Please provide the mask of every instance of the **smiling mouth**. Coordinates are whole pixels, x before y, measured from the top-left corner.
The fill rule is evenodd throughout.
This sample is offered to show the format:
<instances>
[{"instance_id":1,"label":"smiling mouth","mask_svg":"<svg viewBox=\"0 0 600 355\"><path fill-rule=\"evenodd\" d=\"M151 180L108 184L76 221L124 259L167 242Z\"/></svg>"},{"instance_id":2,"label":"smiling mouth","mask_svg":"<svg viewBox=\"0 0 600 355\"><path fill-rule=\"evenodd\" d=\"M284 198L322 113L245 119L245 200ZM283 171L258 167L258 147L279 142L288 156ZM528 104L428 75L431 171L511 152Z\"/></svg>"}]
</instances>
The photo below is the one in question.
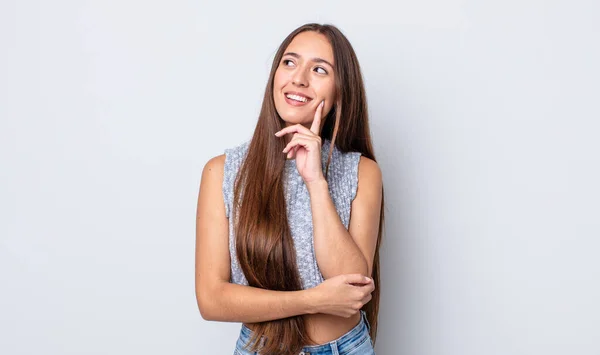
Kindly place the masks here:
<instances>
[{"instance_id":1,"label":"smiling mouth","mask_svg":"<svg viewBox=\"0 0 600 355\"><path fill-rule=\"evenodd\" d=\"M307 103L311 101L312 99L308 97L305 96L288 93L285 93L284 95L286 99L300 103Z\"/></svg>"}]
</instances>

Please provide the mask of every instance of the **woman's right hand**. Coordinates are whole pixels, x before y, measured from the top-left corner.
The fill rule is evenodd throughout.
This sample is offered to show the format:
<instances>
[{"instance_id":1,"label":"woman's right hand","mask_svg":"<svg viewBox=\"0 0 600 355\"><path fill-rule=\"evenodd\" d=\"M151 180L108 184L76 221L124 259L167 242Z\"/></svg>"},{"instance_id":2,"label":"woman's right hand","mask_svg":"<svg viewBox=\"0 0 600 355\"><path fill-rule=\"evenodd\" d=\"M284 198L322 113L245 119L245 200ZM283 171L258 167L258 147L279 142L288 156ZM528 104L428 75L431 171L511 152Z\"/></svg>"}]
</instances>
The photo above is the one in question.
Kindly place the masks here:
<instances>
[{"instance_id":1,"label":"woman's right hand","mask_svg":"<svg viewBox=\"0 0 600 355\"><path fill-rule=\"evenodd\" d=\"M324 313L347 318L359 312L363 305L370 301L372 297L371 294L375 287L372 279L368 278L361 274L342 274L330 278L315 287L309 290L313 292L315 309L315 313Z\"/></svg>"}]
</instances>

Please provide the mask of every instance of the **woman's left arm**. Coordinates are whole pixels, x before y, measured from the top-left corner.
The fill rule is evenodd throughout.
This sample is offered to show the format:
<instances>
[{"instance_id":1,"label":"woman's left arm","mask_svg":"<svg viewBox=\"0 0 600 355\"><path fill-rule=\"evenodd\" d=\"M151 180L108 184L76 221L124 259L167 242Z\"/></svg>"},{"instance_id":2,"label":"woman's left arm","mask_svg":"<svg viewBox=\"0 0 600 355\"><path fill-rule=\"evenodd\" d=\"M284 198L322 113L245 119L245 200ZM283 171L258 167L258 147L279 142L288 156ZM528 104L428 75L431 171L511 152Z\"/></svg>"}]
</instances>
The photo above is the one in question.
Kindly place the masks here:
<instances>
[{"instance_id":1,"label":"woman's left arm","mask_svg":"<svg viewBox=\"0 0 600 355\"><path fill-rule=\"evenodd\" d=\"M382 193L382 175L377 162L361 155L358 170L358 186L356 196L352 202L350 220L348 230L342 223L329 193L328 184L325 179L319 179L306 184L310 195L313 224L313 235L317 262L322 274L325 279L341 274L358 273L371 277L372 268L378 234Z\"/></svg>"}]
</instances>

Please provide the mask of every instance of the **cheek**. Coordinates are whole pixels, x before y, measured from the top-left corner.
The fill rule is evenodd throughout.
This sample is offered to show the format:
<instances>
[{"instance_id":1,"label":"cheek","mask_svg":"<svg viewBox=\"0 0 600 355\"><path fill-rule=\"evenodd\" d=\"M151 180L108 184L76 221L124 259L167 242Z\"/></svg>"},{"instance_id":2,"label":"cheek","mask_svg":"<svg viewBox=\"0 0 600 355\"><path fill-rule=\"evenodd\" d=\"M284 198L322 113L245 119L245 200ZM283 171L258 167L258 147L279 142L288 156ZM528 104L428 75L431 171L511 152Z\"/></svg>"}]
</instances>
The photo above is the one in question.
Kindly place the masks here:
<instances>
[{"instance_id":1,"label":"cheek","mask_svg":"<svg viewBox=\"0 0 600 355\"><path fill-rule=\"evenodd\" d=\"M281 89L285 84L287 80L286 73L280 70L277 70L274 76L274 89Z\"/></svg>"},{"instance_id":2,"label":"cheek","mask_svg":"<svg viewBox=\"0 0 600 355\"><path fill-rule=\"evenodd\" d=\"M330 100L333 100L335 95L335 85L332 83L322 83L324 84L319 87L319 93L321 97L324 97Z\"/></svg>"},{"instance_id":3,"label":"cheek","mask_svg":"<svg viewBox=\"0 0 600 355\"><path fill-rule=\"evenodd\" d=\"M328 114L333 107L334 105L335 98L336 92L335 85L333 82L329 83L328 83L322 87L321 95L326 99L326 101L324 109L324 114Z\"/></svg>"}]
</instances>

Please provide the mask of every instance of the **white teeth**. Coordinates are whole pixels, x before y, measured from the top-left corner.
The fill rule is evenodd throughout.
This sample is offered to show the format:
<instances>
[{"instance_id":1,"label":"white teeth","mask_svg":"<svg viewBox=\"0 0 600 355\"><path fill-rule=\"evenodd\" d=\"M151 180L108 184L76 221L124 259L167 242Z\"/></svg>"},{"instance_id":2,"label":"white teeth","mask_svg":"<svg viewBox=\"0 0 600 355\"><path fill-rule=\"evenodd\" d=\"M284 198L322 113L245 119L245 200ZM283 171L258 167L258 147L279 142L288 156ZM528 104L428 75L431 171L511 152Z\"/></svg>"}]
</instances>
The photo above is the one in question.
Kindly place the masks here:
<instances>
[{"instance_id":1,"label":"white teeth","mask_svg":"<svg viewBox=\"0 0 600 355\"><path fill-rule=\"evenodd\" d=\"M305 98L297 95L287 94L286 93L286 97L287 97L296 101L305 102L309 101Z\"/></svg>"}]
</instances>

